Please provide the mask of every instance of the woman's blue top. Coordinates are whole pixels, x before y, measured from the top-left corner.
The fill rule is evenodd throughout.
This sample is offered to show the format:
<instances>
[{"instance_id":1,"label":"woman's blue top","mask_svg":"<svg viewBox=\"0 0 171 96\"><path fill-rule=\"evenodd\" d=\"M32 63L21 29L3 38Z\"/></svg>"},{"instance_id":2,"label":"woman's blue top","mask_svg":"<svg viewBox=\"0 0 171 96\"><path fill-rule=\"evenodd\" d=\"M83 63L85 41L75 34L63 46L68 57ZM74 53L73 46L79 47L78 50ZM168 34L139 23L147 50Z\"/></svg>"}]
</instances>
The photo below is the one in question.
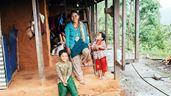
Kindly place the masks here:
<instances>
[{"instance_id":1,"label":"woman's blue top","mask_svg":"<svg viewBox=\"0 0 171 96\"><path fill-rule=\"evenodd\" d=\"M80 27L77 28L79 29L75 29L71 21L66 25L65 29L66 41L66 47L70 48L71 49L72 49L76 41L75 40L75 39L78 35L80 39L82 39L80 29ZM85 43L87 43L88 45L89 41L87 34L85 25L83 24L84 35L85 39Z\"/></svg>"}]
</instances>

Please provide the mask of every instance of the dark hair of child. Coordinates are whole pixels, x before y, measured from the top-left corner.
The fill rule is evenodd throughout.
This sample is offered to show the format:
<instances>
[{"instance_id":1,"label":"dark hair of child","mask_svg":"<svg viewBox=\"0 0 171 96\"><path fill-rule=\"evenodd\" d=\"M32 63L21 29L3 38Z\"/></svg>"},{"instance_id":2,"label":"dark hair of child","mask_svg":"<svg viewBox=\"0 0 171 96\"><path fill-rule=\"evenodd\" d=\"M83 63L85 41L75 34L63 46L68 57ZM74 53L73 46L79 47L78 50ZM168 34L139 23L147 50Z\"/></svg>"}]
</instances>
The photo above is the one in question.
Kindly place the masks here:
<instances>
[{"instance_id":1,"label":"dark hair of child","mask_svg":"<svg viewBox=\"0 0 171 96\"><path fill-rule=\"evenodd\" d=\"M60 50L59 53L59 58L63 53L67 53L67 51L66 50Z\"/></svg>"},{"instance_id":2,"label":"dark hair of child","mask_svg":"<svg viewBox=\"0 0 171 96\"><path fill-rule=\"evenodd\" d=\"M106 35L102 32L98 32L101 33L103 40L106 40Z\"/></svg>"}]
</instances>

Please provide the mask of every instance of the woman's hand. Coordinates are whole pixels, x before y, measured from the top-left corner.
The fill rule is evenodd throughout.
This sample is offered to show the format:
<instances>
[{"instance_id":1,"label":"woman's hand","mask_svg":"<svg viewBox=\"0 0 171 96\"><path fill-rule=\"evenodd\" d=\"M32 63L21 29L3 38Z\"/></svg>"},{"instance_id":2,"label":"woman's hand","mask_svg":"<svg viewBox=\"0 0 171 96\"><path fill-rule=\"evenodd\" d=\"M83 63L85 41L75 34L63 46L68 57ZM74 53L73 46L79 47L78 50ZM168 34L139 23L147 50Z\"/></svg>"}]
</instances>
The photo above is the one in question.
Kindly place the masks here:
<instances>
[{"instance_id":1,"label":"woman's hand","mask_svg":"<svg viewBox=\"0 0 171 96\"><path fill-rule=\"evenodd\" d=\"M70 56L71 52L70 48L66 48L68 54L69 54Z\"/></svg>"},{"instance_id":2,"label":"woman's hand","mask_svg":"<svg viewBox=\"0 0 171 96\"><path fill-rule=\"evenodd\" d=\"M92 49L92 45L90 44L88 44L88 48L91 49Z\"/></svg>"}]
</instances>

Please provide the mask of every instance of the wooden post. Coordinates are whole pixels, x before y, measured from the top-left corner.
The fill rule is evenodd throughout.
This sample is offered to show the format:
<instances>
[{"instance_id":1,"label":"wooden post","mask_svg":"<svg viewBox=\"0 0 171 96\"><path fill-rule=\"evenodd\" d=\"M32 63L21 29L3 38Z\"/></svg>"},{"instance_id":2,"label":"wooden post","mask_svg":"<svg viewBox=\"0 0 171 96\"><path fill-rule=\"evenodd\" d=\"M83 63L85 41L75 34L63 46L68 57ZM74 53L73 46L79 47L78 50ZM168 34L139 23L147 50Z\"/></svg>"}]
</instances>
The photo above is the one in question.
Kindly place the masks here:
<instances>
[{"instance_id":1,"label":"wooden post","mask_svg":"<svg viewBox=\"0 0 171 96\"><path fill-rule=\"evenodd\" d=\"M45 19L45 23L46 33L47 39L48 53L49 61L48 62L50 66L52 66L51 61L50 48L50 33L49 26L48 17L47 6L47 2L48 1L44 0L44 9Z\"/></svg>"},{"instance_id":2,"label":"wooden post","mask_svg":"<svg viewBox=\"0 0 171 96\"><path fill-rule=\"evenodd\" d=\"M127 44L129 44L127 45L128 47L127 48L130 50L130 49L132 49L130 46L131 44L130 44L130 38L133 37L131 36L131 29L132 29L132 26L131 26L131 18L132 18L132 3L133 3L133 0L130 1L129 5L130 6L129 9L130 11L129 11L128 25L127 28L128 28L128 38L127 38ZM134 50L134 49L133 49Z\"/></svg>"},{"instance_id":3,"label":"wooden post","mask_svg":"<svg viewBox=\"0 0 171 96\"><path fill-rule=\"evenodd\" d=\"M32 0L32 5L33 13L34 21L35 25L34 23L35 32L36 46L37 56L38 66L39 76L42 81L44 81L45 80L44 67L43 52L42 43L42 39L40 29L40 25L39 10L39 6L38 1L40 0Z\"/></svg>"},{"instance_id":4,"label":"wooden post","mask_svg":"<svg viewBox=\"0 0 171 96\"><path fill-rule=\"evenodd\" d=\"M116 43L116 21L115 17L116 19L115 14L115 0L113 0L113 17L114 15L113 20L113 50L114 54L113 52L114 60L113 58L114 62L114 79L116 79L116 61L117 60L116 53L117 55L116 50L117 52Z\"/></svg>"},{"instance_id":5,"label":"wooden post","mask_svg":"<svg viewBox=\"0 0 171 96\"><path fill-rule=\"evenodd\" d=\"M97 2L95 5L96 17L94 18L96 18L95 22L96 20L95 25L96 23L96 27L95 30L96 28L95 34L97 34L98 30L98 20L97 7Z\"/></svg>"},{"instance_id":6,"label":"wooden post","mask_svg":"<svg viewBox=\"0 0 171 96\"><path fill-rule=\"evenodd\" d=\"M92 40L93 40L95 36L94 23L94 4L92 4L91 7L91 36Z\"/></svg>"},{"instance_id":7,"label":"wooden post","mask_svg":"<svg viewBox=\"0 0 171 96\"><path fill-rule=\"evenodd\" d=\"M120 12L120 7L119 0L115 0L115 6L114 4L115 8L115 12L114 10L115 14L114 16L116 20L116 24L115 22L116 26L115 24L116 35L116 39L117 49L121 48L120 47L120 26L119 28L120 22L119 17L120 15L119 10ZM117 50L116 49L116 51L117 51Z\"/></svg>"},{"instance_id":8,"label":"wooden post","mask_svg":"<svg viewBox=\"0 0 171 96\"><path fill-rule=\"evenodd\" d=\"M1 12L0 14L0 39L2 39L2 33L1 22Z\"/></svg>"},{"instance_id":9,"label":"wooden post","mask_svg":"<svg viewBox=\"0 0 171 96\"><path fill-rule=\"evenodd\" d=\"M108 48L108 16L109 15L105 14L105 28L106 40L106 44ZM108 0L105 0L105 8L108 8Z\"/></svg>"},{"instance_id":10,"label":"wooden post","mask_svg":"<svg viewBox=\"0 0 171 96\"><path fill-rule=\"evenodd\" d=\"M135 59L138 60L139 58L139 17L140 19L139 14L139 0L135 0Z\"/></svg>"},{"instance_id":11,"label":"wooden post","mask_svg":"<svg viewBox=\"0 0 171 96\"><path fill-rule=\"evenodd\" d=\"M125 41L126 27L126 1L124 0L122 0L122 68L124 71L125 67Z\"/></svg>"},{"instance_id":12,"label":"wooden post","mask_svg":"<svg viewBox=\"0 0 171 96\"><path fill-rule=\"evenodd\" d=\"M91 27L90 22L91 22L90 19L90 11L89 13L90 9L88 6L86 9L86 16L88 23L87 22L88 26L87 25L88 29L88 33L90 38L90 43L92 41L90 36L91 30L90 32Z\"/></svg>"},{"instance_id":13,"label":"wooden post","mask_svg":"<svg viewBox=\"0 0 171 96\"><path fill-rule=\"evenodd\" d=\"M113 17L114 15L113 20L113 39L114 45L113 43L114 53L114 79L116 79L116 71L117 57L117 50L119 46L119 35L120 37L119 30L119 0L113 0Z\"/></svg>"},{"instance_id":14,"label":"wooden post","mask_svg":"<svg viewBox=\"0 0 171 96\"><path fill-rule=\"evenodd\" d=\"M91 33L91 7L90 5L88 12L89 25L89 29L90 33ZM90 35L91 35L91 34L90 34Z\"/></svg>"},{"instance_id":15,"label":"wooden post","mask_svg":"<svg viewBox=\"0 0 171 96\"><path fill-rule=\"evenodd\" d=\"M64 4L65 10L64 8L65 13L65 17L67 17L67 10L66 6L67 6L66 0L64 0Z\"/></svg>"}]
</instances>

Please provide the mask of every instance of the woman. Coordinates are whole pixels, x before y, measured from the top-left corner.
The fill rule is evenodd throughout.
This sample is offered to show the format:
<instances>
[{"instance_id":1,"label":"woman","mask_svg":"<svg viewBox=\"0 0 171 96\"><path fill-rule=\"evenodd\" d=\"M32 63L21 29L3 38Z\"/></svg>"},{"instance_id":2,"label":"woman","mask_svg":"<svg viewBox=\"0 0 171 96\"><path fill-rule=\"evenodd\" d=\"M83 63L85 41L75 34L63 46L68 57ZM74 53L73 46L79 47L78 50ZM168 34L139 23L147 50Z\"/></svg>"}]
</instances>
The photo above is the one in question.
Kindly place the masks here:
<instances>
[{"instance_id":1,"label":"woman","mask_svg":"<svg viewBox=\"0 0 171 96\"><path fill-rule=\"evenodd\" d=\"M92 65L92 61L89 49L88 48L89 41L88 38L85 25L80 21L79 22L79 17L78 13L74 10L72 11L71 12L71 21L67 24L65 28L66 40L66 46L68 54L72 55L71 56L74 70L74 72L77 78L80 82L81 84L85 84L85 82L83 78L83 72L81 68L81 65L82 63L86 65L91 63Z\"/></svg>"}]
</instances>

